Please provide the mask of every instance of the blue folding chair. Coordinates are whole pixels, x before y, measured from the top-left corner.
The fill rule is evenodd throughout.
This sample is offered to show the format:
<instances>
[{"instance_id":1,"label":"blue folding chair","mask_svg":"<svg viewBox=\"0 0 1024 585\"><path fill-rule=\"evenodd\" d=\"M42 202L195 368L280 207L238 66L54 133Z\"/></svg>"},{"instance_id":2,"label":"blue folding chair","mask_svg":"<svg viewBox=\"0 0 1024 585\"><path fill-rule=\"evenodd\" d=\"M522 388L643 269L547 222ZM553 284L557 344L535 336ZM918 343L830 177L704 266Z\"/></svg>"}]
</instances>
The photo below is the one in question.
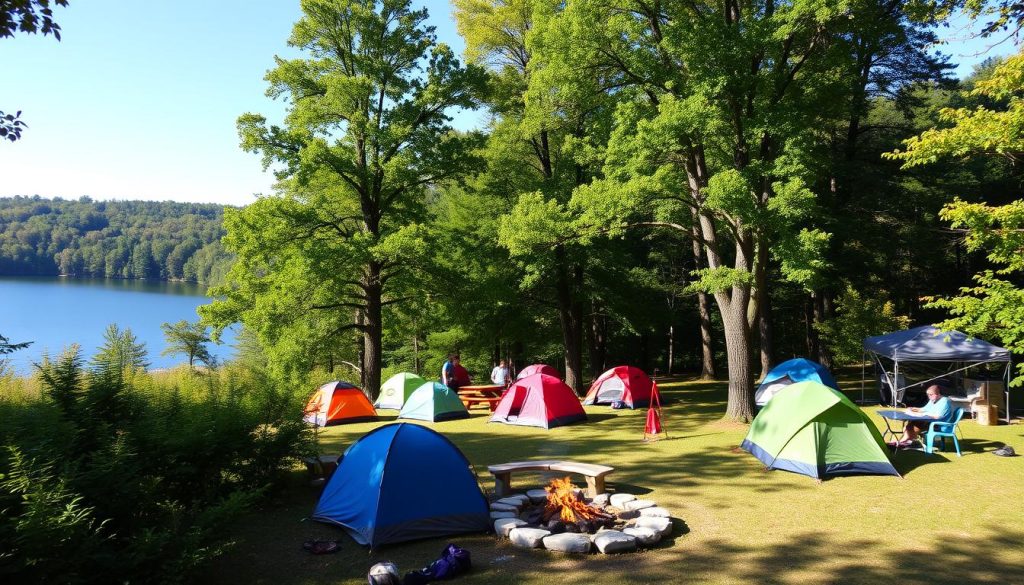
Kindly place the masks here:
<instances>
[{"instance_id":1,"label":"blue folding chair","mask_svg":"<svg viewBox=\"0 0 1024 585\"><path fill-rule=\"evenodd\" d=\"M952 438L957 455L962 456L958 440L956 434L958 422L962 419L964 408L957 408L953 414L952 420L946 422L934 421L929 424L929 429L925 436L925 449L928 454L933 453L933 443L935 438L939 439L941 443L941 449L945 451L945 438L948 437Z\"/></svg>"}]
</instances>

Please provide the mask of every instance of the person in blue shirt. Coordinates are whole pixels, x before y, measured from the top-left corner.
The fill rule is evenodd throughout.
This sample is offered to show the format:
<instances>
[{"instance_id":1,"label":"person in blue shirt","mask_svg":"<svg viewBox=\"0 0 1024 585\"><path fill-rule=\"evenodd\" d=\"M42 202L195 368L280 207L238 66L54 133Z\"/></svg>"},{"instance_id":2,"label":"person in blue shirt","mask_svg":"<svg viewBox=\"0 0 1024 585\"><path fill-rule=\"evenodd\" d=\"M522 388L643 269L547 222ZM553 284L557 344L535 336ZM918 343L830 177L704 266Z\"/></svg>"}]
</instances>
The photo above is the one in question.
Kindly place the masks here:
<instances>
[{"instance_id":1,"label":"person in blue shirt","mask_svg":"<svg viewBox=\"0 0 1024 585\"><path fill-rule=\"evenodd\" d=\"M951 420L953 411L952 406L948 398L942 396L941 389L939 385L931 385L926 392L929 402L922 408L909 408L908 413L944 422ZM904 434L898 446L906 446L917 440L921 433L927 431L931 421L922 420L908 422L904 430Z\"/></svg>"},{"instance_id":2,"label":"person in blue shirt","mask_svg":"<svg viewBox=\"0 0 1024 585\"><path fill-rule=\"evenodd\" d=\"M457 373L457 367L460 362L460 356L456 353L452 353L442 367L441 376L442 383L452 389L456 389L461 385Z\"/></svg>"}]
</instances>

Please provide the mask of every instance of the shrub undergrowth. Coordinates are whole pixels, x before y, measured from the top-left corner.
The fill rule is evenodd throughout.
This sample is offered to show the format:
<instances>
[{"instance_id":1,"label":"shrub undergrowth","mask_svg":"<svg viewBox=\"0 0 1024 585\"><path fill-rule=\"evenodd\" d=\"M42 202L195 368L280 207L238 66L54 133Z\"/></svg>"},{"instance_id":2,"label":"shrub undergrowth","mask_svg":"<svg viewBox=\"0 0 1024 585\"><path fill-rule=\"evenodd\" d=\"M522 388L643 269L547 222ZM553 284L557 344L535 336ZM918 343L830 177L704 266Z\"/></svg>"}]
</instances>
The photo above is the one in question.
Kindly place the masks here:
<instances>
[{"instance_id":1,"label":"shrub undergrowth","mask_svg":"<svg viewBox=\"0 0 1024 585\"><path fill-rule=\"evenodd\" d=\"M130 368L121 370L94 363L88 369L74 346L55 360L44 360L32 380L0 374L0 581L13 582L102 583L171 583L187 581L195 569L229 545L224 530L231 520L277 486L297 459L313 449L311 432L300 420L303 397L288 386L274 382L261 369L234 363L210 372L182 369L152 373Z\"/></svg>"}]
</instances>

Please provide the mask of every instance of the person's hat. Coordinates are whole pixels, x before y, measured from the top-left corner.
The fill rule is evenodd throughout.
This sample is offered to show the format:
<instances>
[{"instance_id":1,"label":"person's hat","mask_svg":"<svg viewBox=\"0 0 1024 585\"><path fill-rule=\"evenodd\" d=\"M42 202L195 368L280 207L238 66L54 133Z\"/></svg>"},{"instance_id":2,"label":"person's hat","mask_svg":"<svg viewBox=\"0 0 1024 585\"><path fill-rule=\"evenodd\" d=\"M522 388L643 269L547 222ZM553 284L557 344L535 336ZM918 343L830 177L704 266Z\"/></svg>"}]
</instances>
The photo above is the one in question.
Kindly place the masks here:
<instances>
[{"instance_id":1,"label":"person's hat","mask_svg":"<svg viewBox=\"0 0 1024 585\"><path fill-rule=\"evenodd\" d=\"M372 566L369 571L367 577L369 585L401 585L401 578L397 566L391 562L380 562Z\"/></svg>"}]
</instances>

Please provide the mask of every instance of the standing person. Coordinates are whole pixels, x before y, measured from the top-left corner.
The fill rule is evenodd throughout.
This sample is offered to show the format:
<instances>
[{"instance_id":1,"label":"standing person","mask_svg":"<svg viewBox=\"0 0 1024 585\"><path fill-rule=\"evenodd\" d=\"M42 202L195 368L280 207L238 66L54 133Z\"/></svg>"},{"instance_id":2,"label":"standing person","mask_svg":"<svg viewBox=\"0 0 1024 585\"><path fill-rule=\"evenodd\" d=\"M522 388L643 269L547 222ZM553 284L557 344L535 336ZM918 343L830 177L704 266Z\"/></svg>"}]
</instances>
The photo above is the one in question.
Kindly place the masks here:
<instances>
[{"instance_id":1,"label":"standing person","mask_svg":"<svg viewBox=\"0 0 1024 585\"><path fill-rule=\"evenodd\" d=\"M507 386L509 382L509 369L504 359L502 359L496 367L492 371L490 377L492 383L503 386Z\"/></svg>"},{"instance_id":2,"label":"standing person","mask_svg":"<svg viewBox=\"0 0 1024 585\"><path fill-rule=\"evenodd\" d=\"M921 415L937 421L945 422L951 420L953 412L951 404L948 398L942 396L941 387L937 385L931 385L926 392L929 401L923 408L909 408L908 412L917 415ZM929 428L930 421L911 421L906 424L903 436L896 446L905 447L913 443L920 435Z\"/></svg>"},{"instance_id":3,"label":"standing person","mask_svg":"<svg viewBox=\"0 0 1024 585\"><path fill-rule=\"evenodd\" d=\"M454 390L463 385L463 381L459 379L458 372L460 361L460 356L456 353L452 353L442 367L441 378L443 384Z\"/></svg>"}]
</instances>

